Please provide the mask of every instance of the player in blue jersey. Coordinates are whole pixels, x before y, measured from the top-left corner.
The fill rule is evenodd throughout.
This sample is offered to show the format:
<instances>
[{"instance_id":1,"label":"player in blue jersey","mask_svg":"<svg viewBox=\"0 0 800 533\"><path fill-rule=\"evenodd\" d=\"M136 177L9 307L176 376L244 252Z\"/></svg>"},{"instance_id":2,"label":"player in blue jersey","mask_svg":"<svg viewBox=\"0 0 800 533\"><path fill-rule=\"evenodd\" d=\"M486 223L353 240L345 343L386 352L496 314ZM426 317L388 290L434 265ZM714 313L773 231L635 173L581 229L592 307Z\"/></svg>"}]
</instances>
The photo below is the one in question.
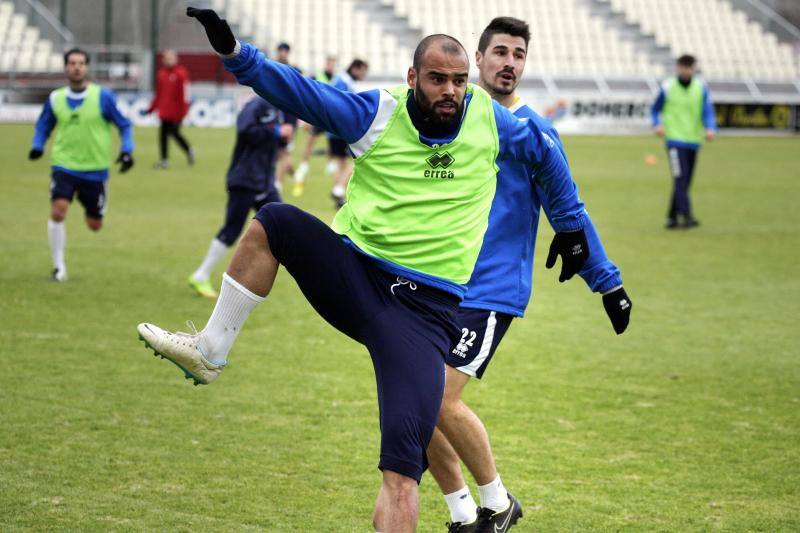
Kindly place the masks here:
<instances>
[{"instance_id":1,"label":"player in blue jersey","mask_svg":"<svg viewBox=\"0 0 800 533\"><path fill-rule=\"evenodd\" d=\"M334 179L334 184L331 195L337 208L344 204L347 185L352 171L352 158L345 140L336 135L328 133L329 157L336 167L336 173ZM344 91L355 92L355 82L364 80L369 68L367 62L360 59L354 59L346 70L337 75L331 83L336 88Z\"/></svg>"},{"instance_id":2,"label":"player in blue jersey","mask_svg":"<svg viewBox=\"0 0 800 533\"><path fill-rule=\"evenodd\" d=\"M201 296L214 298L218 295L209 280L213 269L239 237L251 209L258 211L265 203L282 201L274 185L274 173L277 150L280 141L291 138L295 126L284 122L283 112L265 100L256 96L244 105L237 117L237 132L236 141L226 179L228 195L225 222L217 234L212 240L206 255L201 264L189 278L189 285Z\"/></svg>"},{"instance_id":3,"label":"player in blue jersey","mask_svg":"<svg viewBox=\"0 0 800 533\"><path fill-rule=\"evenodd\" d=\"M305 121L343 138L356 160L347 204L338 212L333 228L294 206L273 202L261 208L237 245L211 316L201 332L173 333L146 322L136 328L146 344L178 366L198 383L209 384L221 375L231 349L250 313L271 291L280 264L284 266L315 310L330 324L367 348L375 366L381 435L380 467L383 476L372 521L379 532L409 532L416 527L418 512L418 484L427 465L426 450L435 427L445 385L444 359L457 335L455 315L480 252L498 179L530 179L526 176L497 174L497 162L511 160L531 165L556 202L575 193L569 169L554 140L531 120L519 120L480 88L467 83L470 62L462 45L448 35L432 35L419 42L404 87L352 93L306 78L296 70L266 58L257 48L237 41L228 25L214 11L189 8L186 14L198 18L227 69L266 100ZM562 281L580 271L590 251L582 228L586 219L582 209L559 214L560 227L552 246L562 261ZM205 459L187 456L187 461L197 464Z\"/></svg>"},{"instance_id":4,"label":"player in blue jersey","mask_svg":"<svg viewBox=\"0 0 800 533\"><path fill-rule=\"evenodd\" d=\"M556 194L530 165L501 160L497 191L490 215L488 230L457 319L462 333L458 342L446 356L446 388L437 428L428 450L431 473L439 484L451 514L450 532L507 531L522 515L521 505L504 487L496 468L487 432L480 419L461 399L462 391L471 377L481 378L514 317L522 317L531 294L534 249L541 206L555 231L565 231L564 214L583 212L585 232L591 253L579 274L594 292L602 293L605 307L617 333L621 333L627 325L631 308L617 267L607 258L594 226L577 194L577 188L571 183L569 194ZM520 118L536 122L562 149L556 130L526 105L515 92L525 65L530 32L526 22L510 17L500 17L493 20L482 33L476 55L480 78L479 84L497 101ZM465 463L478 485L480 504L478 508L462 475L459 458ZM504 176L518 175L521 179L500 179ZM548 269L553 258L548 256Z\"/></svg>"},{"instance_id":5,"label":"player in blue jersey","mask_svg":"<svg viewBox=\"0 0 800 533\"><path fill-rule=\"evenodd\" d=\"M120 164L120 172L125 172L133 166L132 124L117 108L115 97L111 90L88 82L89 55L84 51L75 47L64 54L65 73L68 79L68 85L51 92L36 123L29 159L34 160L41 158L48 138L55 128L55 138L52 149L52 177L50 185L51 211L48 223L48 234L53 263L52 280L61 282L68 278L65 258L66 236L65 219L71 202L76 194L84 208L86 224L93 231L100 231L108 197L106 184L109 176L111 143L110 122L118 128L121 139L120 153L116 161Z\"/></svg>"}]
</instances>

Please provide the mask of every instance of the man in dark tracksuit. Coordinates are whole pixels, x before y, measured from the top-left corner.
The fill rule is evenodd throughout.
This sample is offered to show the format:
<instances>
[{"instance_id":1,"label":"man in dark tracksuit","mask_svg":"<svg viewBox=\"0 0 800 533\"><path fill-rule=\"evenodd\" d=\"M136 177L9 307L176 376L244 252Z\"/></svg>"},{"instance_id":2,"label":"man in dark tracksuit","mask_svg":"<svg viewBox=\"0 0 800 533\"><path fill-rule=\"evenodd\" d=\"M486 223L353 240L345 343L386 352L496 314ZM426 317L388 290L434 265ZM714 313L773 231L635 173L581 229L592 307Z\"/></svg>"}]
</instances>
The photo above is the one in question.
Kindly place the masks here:
<instances>
[{"instance_id":1,"label":"man in dark tracksuit","mask_svg":"<svg viewBox=\"0 0 800 533\"><path fill-rule=\"evenodd\" d=\"M694 77L696 59L689 55L684 55L678 58L676 75L663 83L651 110L653 127L656 134L666 138L670 168L674 183L674 188L666 224L667 229L690 228L699 225L692 211L688 191L691 182L697 155L704 140L710 141L714 138L716 130L715 112L712 104L707 85Z\"/></svg>"},{"instance_id":2,"label":"man in dark tracksuit","mask_svg":"<svg viewBox=\"0 0 800 533\"><path fill-rule=\"evenodd\" d=\"M263 205L270 202L280 202L281 198L275 187L275 166L277 150L280 142L291 138L294 126L285 122L284 113L262 98L256 96L246 104L237 117L237 138L226 180L228 198L225 222L217 235L213 238L203 262L189 278L189 283L201 296L215 298L217 293L208 280L216 264L222 259L241 233L248 214L251 209L257 210Z\"/></svg>"}]
</instances>

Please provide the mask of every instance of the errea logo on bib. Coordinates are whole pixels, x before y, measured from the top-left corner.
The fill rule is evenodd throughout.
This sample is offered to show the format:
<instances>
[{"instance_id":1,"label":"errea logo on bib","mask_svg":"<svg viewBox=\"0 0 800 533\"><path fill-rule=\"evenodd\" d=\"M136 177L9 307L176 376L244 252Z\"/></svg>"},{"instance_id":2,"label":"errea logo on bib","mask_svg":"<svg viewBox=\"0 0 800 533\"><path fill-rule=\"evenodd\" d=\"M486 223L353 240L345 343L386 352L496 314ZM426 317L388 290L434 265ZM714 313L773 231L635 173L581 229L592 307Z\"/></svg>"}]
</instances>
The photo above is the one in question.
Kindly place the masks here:
<instances>
[{"instance_id":1,"label":"errea logo on bib","mask_svg":"<svg viewBox=\"0 0 800 533\"><path fill-rule=\"evenodd\" d=\"M446 169L453 164L455 160L452 155L445 151L446 152L437 152L426 159L427 164L432 168L424 170L424 178L453 179L454 177L454 173Z\"/></svg>"}]
</instances>

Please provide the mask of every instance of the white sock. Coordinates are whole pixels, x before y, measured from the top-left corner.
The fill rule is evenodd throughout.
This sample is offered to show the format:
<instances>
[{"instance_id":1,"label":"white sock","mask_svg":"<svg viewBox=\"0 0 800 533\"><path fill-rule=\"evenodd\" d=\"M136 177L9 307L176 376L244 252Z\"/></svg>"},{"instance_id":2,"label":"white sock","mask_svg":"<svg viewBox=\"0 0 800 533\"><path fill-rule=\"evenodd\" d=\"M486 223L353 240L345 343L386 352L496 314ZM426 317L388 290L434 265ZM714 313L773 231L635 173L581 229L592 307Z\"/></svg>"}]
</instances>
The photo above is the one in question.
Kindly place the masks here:
<instances>
[{"instance_id":1,"label":"white sock","mask_svg":"<svg viewBox=\"0 0 800 533\"><path fill-rule=\"evenodd\" d=\"M66 270L64 253L66 241L66 230L64 221L58 222L48 219L48 233L49 241L54 268L61 270Z\"/></svg>"},{"instance_id":2,"label":"white sock","mask_svg":"<svg viewBox=\"0 0 800 533\"><path fill-rule=\"evenodd\" d=\"M342 197L345 195L346 191L345 187L342 186L338 184L337 184L333 186L332 193L333 195L338 197Z\"/></svg>"},{"instance_id":3,"label":"white sock","mask_svg":"<svg viewBox=\"0 0 800 533\"><path fill-rule=\"evenodd\" d=\"M299 164L297 169L294 174L294 178L295 182L300 183L304 182L304 180L309 168L308 162L304 161Z\"/></svg>"},{"instance_id":4,"label":"white sock","mask_svg":"<svg viewBox=\"0 0 800 533\"><path fill-rule=\"evenodd\" d=\"M482 508L489 508L496 512L504 510L507 508L510 502L507 491L504 486L498 474L495 480L488 484L484 485L479 485L478 488Z\"/></svg>"},{"instance_id":5,"label":"white sock","mask_svg":"<svg viewBox=\"0 0 800 533\"><path fill-rule=\"evenodd\" d=\"M339 162L331 158L326 165L326 167L325 171L326 175L331 175L337 172L339 168Z\"/></svg>"},{"instance_id":6,"label":"white sock","mask_svg":"<svg viewBox=\"0 0 800 533\"><path fill-rule=\"evenodd\" d=\"M465 486L461 489L452 493L444 495L444 498L449 508L452 522L468 523L474 520L477 516L477 505L471 495L468 487Z\"/></svg>"},{"instance_id":7,"label":"white sock","mask_svg":"<svg viewBox=\"0 0 800 533\"><path fill-rule=\"evenodd\" d=\"M205 357L214 364L224 364L227 359L227 355L235 341L244 323L252 311L264 298L253 293L224 272L220 293L213 312L205 327L199 334L198 347Z\"/></svg>"},{"instance_id":8,"label":"white sock","mask_svg":"<svg viewBox=\"0 0 800 533\"><path fill-rule=\"evenodd\" d=\"M224 257L230 247L215 237L212 240L204 260L192 276L197 281L204 281L208 280L216 264Z\"/></svg>"}]
</instances>

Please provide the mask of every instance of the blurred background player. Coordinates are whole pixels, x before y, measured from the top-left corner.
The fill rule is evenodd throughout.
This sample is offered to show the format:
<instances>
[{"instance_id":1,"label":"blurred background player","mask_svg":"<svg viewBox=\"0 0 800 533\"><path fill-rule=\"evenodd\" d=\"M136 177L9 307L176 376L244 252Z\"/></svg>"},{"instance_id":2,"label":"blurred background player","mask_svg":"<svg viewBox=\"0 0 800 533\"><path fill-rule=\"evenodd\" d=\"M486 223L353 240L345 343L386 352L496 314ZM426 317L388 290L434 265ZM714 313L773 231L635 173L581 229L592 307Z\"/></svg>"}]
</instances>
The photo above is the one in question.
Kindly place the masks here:
<instances>
[{"instance_id":1,"label":"blurred background player","mask_svg":"<svg viewBox=\"0 0 800 533\"><path fill-rule=\"evenodd\" d=\"M308 172L310 160L316 140L323 131L307 123L306 128L308 135L302 156L302 160L298 167L294 173L294 179L293 196L299 196L303 194L305 178ZM337 62L337 58L333 54L326 57L325 66L323 70L314 75L314 79L321 82L329 84L333 82ZM335 170L335 164L329 155L326 167L326 174L332 174Z\"/></svg>"},{"instance_id":2,"label":"blurred background player","mask_svg":"<svg viewBox=\"0 0 800 533\"><path fill-rule=\"evenodd\" d=\"M275 173L275 186L278 191L282 191L285 175L294 172L291 156L293 145L294 133L287 138L279 140ZM287 42L282 42L277 45L276 51L275 60L283 64L291 66L298 71L303 72L297 67L290 64L289 59L291 48ZM296 128L297 122L297 118L293 115L289 113L284 113L284 122Z\"/></svg>"},{"instance_id":3,"label":"blurred background player","mask_svg":"<svg viewBox=\"0 0 800 533\"><path fill-rule=\"evenodd\" d=\"M93 232L101 229L108 196L106 184L109 174L111 144L110 123L114 123L119 131L121 139L120 153L116 161L120 164L120 172L124 173L133 166L132 124L117 108L115 96L111 90L88 81L89 55L84 51L75 47L63 54L68 85L51 92L36 123L29 159L34 160L41 158L49 135L56 128L52 150L51 213L48 222L48 233L53 263L52 280L62 282L68 278L65 260L66 231L64 222L71 202L76 193L85 211L86 224Z\"/></svg>"},{"instance_id":4,"label":"blurred background player","mask_svg":"<svg viewBox=\"0 0 800 533\"><path fill-rule=\"evenodd\" d=\"M352 157L344 140L330 132L328 136L329 148L329 156L336 165L336 172L334 180L334 184L331 194L337 209L344 205L347 185L352 171ZM355 92L355 82L365 80L369 68L367 62L356 58L351 63L347 70L342 72L335 77L332 83L334 87L347 92Z\"/></svg>"},{"instance_id":5,"label":"blurred background player","mask_svg":"<svg viewBox=\"0 0 800 533\"><path fill-rule=\"evenodd\" d=\"M682 55L676 61L676 75L663 83L651 110L653 128L657 135L666 139L669 162L674 187L665 227L669 229L697 227L700 223L694 216L689 196L689 192L697 156L704 140L713 141L716 131L716 120L715 113L707 85L694 76L696 60L692 55Z\"/></svg>"},{"instance_id":6,"label":"blurred background player","mask_svg":"<svg viewBox=\"0 0 800 533\"><path fill-rule=\"evenodd\" d=\"M172 50L166 50L162 57L162 66L157 73L155 93L149 107L142 113L147 114L157 110L160 122L159 137L160 161L156 163L155 168L167 169L169 164L168 157L168 143L169 137L173 137L184 152L190 165L194 164L195 158L194 151L180 131L181 124L189 109L188 93L190 80L187 69L179 64L176 52Z\"/></svg>"},{"instance_id":7,"label":"blurred background player","mask_svg":"<svg viewBox=\"0 0 800 533\"><path fill-rule=\"evenodd\" d=\"M591 220L578 196L574 181L557 187L542 170L518 163L500 160L497 188L483 245L457 317L461 338L446 357L446 386L437 428L428 448L430 470L440 487L451 514L450 531L462 533L480 531L505 532L523 515L521 505L505 488L498 473L486 429L480 419L460 397L470 377L481 378L513 319L523 315L531 295L534 253L541 206L556 232L567 232L583 227L590 253L579 273L593 291L603 293L603 303L617 333L624 331L631 308L617 268L607 257ZM511 17L493 19L481 35L476 56L480 86L520 120L532 120L563 151L557 131L524 103L516 92L525 66L530 33L527 22ZM459 460L463 461L479 486L480 504L478 508L462 475ZM555 259L552 248L546 266L552 267ZM518 179L500 179L515 174ZM625 306L618 305L624 298Z\"/></svg>"},{"instance_id":8,"label":"blurred background player","mask_svg":"<svg viewBox=\"0 0 800 533\"><path fill-rule=\"evenodd\" d=\"M292 137L294 126L283 122L284 113L257 95L247 103L237 116L237 138L226 179L228 198L225 221L219 232L212 240L203 262L189 278L189 285L202 296L212 298L218 296L209 279L214 267L225 255L227 251L236 241L242 230L250 210L257 210L263 205L270 202L280 202L281 198L274 185L275 160L279 142Z\"/></svg>"}]
</instances>

